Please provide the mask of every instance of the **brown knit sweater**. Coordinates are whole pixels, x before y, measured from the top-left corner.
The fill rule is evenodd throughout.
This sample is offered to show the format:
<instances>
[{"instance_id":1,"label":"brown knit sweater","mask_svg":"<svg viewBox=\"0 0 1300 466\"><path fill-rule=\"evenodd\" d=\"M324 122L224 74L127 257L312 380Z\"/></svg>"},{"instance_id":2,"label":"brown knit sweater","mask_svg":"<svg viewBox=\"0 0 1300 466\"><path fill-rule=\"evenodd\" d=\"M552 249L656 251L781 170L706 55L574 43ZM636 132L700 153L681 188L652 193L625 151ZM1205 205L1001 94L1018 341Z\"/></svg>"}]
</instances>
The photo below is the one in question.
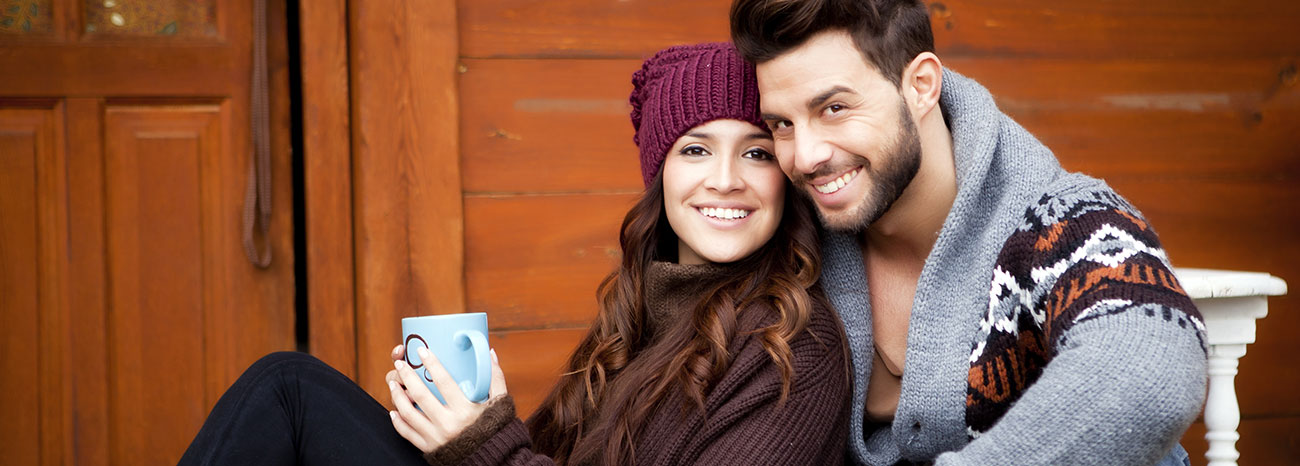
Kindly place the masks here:
<instances>
[{"instance_id":1,"label":"brown knit sweater","mask_svg":"<svg viewBox=\"0 0 1300 466\"><path fill-rule=\"evenodd\" d=\"M734 361L707 396L704 412L682 413L684 393L675 392L653 413L635 447L637 465L713 464L758 465L841 464L845 450L851 383L843 331L832 311L818 305L807 328L790 342L794 375L785 404L777 406L782 384L779 370L752 331L774 322L774 313L751 308L741 313L737 337L729 346ZM514 412L511 399L495 400L481 420L448 445L428 456L431 464L500 465L552 465L552 459L532 450L528 430L518 418L501 415ZM669 320L687 314L684 303L718 280L722 267L714 265L692 266L656 262L647 277L647 301L651 331L663 328Z\"/></svg>"}]
</instances>

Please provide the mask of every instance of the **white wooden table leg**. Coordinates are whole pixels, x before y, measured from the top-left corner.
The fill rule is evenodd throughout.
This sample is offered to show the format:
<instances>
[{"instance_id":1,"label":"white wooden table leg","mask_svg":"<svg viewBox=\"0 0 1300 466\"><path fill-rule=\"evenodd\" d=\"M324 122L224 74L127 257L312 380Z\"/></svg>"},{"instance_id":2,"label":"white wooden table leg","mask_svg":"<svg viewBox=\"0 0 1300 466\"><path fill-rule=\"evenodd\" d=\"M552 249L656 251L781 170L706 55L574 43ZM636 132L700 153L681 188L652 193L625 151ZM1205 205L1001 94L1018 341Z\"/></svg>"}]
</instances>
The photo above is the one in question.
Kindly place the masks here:
<instances>
[{"instance_id":1,"label":"white wooden table leg","mask_svg":"<svg viewBox=\"0 0 1300 466\"><path fill-rule=\"evenodd\" d=\"M1211 345L1208 364L1209 384L1204 420L1207 431L1206 435L1209 445L1206 455L1209 466L1235 466L1240 455L1234 446L1239 437L1237 430L1240 423L1240 411L1235 391L1235 376L1238 371L1238 361L1246 352L1246 344L1221 344Z\"/></svg>"}]
</instances>

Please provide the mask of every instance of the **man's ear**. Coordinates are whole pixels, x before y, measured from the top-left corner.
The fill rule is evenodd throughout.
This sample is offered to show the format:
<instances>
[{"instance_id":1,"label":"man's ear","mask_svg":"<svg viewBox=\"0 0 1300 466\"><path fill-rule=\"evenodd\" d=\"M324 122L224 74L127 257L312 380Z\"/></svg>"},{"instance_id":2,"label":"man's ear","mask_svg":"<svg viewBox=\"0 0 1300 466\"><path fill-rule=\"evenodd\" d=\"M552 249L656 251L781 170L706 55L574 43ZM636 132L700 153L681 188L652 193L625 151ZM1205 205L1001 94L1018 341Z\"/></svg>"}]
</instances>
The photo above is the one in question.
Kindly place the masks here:
<instances>
[{"instance_id":1,"label":"man's ear","mask_svg":"<svg viewBox=\"0 0 1300 466\"><path fill-rule=\"evenodd\" d=\"M938 57L933 52L923 52L915 57L904 70L900 89L911 111L918 121L937 107L941 93L942 85L942 65Z\"/></svg>"}]
</instances>

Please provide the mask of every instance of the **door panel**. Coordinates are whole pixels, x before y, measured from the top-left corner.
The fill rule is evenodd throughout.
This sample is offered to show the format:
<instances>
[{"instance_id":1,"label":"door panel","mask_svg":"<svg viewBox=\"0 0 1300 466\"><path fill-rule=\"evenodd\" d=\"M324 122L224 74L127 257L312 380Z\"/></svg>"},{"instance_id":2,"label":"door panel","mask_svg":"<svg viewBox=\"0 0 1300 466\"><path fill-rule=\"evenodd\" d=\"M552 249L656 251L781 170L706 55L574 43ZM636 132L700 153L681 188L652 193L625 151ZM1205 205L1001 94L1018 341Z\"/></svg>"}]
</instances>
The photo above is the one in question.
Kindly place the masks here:
<instances>
[{"instance_id":1,"label":"door panel","mask_svg":"<svg viewBox=\"0 0 1300 466\"><path fill-rule=\"evenodd\" d=\"M0 335L0 394L17 415L0 418L0 457L16 464L175 464L220 395L250 363L267 352L294 349L294 293L286 33L283 0L269 0L268 67L271 79L272 201L271 237L273 264L259 270L243 255L242 214L250 153L250 86L252 63L252 1L178 0L54 0L46 2L0 0L0 26L14 3L46 19L31 31L0 30L0 150Z\"/></svg>"},{"instance_id":2,"label":"door panel","mask_svg":"<svg viewBox=\"0 0 1300 466\"><path fill-rule=\"evenodd\" d=\"M204 275L205 262L204 214L212 203L203 199L214 176L201 168L221 156L220 109L215 106L109 108L105 119L108 259L110 276L108 348L113 379L110 402L113 457L118 464L153 464L176 460L169 455L183 450L205 417L211 394L204 391L208 359L219 356L206 354L204 342L221 336L205 324L205 283L218 277Z\"/></svg>"},{"instance_id":3,"label":"door panel","mask_svg":"<svg viewBox=\"0 0 1300 466\"><path fill-rule=\"evenodd\" d=\"M42 241L40 214L42 167L58 155L54 153L56 110L0 108L0 391L5 397L5 416L0 416L0 456L17 464L39 464L40 422L43 404L59 403L55 393L45 393L39 383L42 365L42 341L41 320L51 309L50 303L42 303L40 297L42 288L40 256Z\"/></svg>"}]
</instances>

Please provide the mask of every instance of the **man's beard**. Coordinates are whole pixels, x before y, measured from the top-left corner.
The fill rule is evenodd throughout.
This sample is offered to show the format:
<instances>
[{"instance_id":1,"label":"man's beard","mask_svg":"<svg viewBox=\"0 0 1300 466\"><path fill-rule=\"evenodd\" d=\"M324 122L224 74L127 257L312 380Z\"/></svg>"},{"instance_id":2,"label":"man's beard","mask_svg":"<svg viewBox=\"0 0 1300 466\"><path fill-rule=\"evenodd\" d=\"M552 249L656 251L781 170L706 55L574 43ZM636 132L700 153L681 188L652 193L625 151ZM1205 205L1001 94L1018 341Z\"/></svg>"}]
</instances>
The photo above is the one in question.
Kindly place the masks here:
<instances>
[{"instance_id":1,"label":"man's beard","mask_svg":"<svg viewBox=\"0 0 1300 466\"><path fill-rule=\"evenodd\" d=\"M919 171L921 150L918 131L907 110L905 104L900 104L900 125L895 137L883 150L886 157L880 158L881 164L873 164L863 156L853 154L862 167L862 172L857 176L868 176L867 181L872 183L859 206L851 212L835 217L828 216L819 205L817 211L823 225L829 230L847 233L860 233L883 215L901 195ZM813 197L807 190L800 189L804 196ZM806 177L811 178L822 175L818 173Z\"/></svg>"}]
</instances>

